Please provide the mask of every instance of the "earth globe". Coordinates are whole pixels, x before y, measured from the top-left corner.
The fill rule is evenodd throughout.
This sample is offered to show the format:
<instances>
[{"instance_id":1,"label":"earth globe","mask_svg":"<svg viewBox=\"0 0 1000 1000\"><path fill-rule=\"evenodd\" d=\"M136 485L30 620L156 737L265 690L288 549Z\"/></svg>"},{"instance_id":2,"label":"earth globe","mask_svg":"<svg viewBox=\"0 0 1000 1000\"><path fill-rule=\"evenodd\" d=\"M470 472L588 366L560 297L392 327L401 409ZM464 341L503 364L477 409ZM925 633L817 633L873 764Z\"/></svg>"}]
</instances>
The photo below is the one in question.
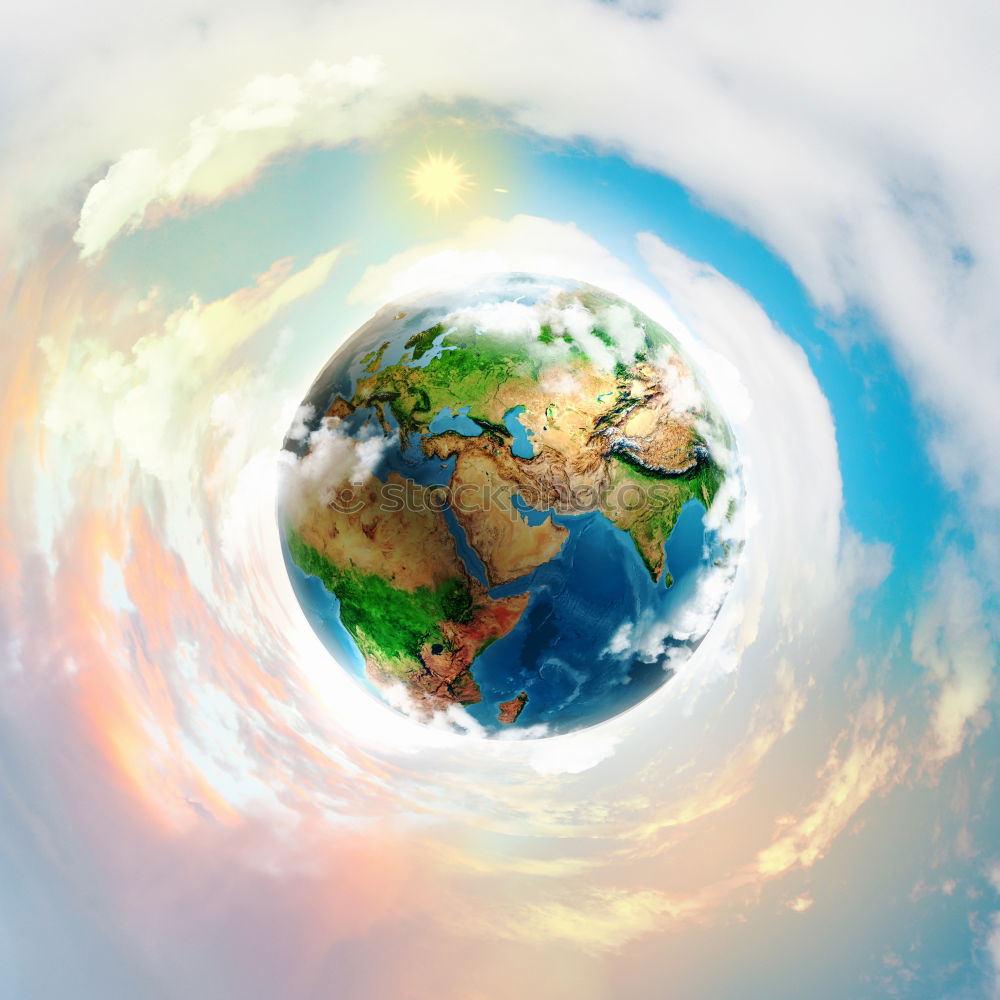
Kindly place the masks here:
<instances>
[{"instance_id":1,"label":"earth globe","mask_svg":"<svg viewBox=\"0 0 1000 1000\"><path fill-rule=\"evenodd\" d=\"M341 345L314 381L284 439L277 516L287 571L304 614L337 663L375 696L416 719L481 736L549 737L604 722L644 701L683 667L707 634L733 581L741 546L737 524L743 491L735 439L702 374L672 334L621 298L583 282L511 272L385 306Z\"/></svg>"}]
</instances>

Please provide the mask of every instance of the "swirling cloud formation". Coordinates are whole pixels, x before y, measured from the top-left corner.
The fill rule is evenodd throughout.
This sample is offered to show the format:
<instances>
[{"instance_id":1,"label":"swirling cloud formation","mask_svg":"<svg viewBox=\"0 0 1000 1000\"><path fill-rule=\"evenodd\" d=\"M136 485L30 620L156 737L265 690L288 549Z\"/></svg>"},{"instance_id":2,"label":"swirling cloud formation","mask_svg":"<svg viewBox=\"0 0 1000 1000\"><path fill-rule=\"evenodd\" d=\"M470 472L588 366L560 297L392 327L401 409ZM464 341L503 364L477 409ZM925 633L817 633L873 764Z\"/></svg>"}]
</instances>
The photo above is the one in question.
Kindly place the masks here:
<instances>
[{"instance_id":1,"label":"swirling cloud formation","mask_svg":"<svg viewBox=\"0 0 1000 1000\"><path fill-rule=\"evenodd\" d=\"M998 11L983 1L825 5L595 2L244 4L185 2L149 11L108 1L3 14L2 153L0 509L0 994L13 997L472 998L1000 996L996 687L1000 469L992 454L1000 373L996 130L989 128ZM381 305L438 281L510 269L571 276L620 294L672 331L706 374L736 434L744 464L746 548L731 592L705 642L656 695L603 726L547 740L477 740L394 716L341 671L306 624L285 573L274 516L278 450L306 387L338 344ZM414 199L407 178L427 153L454 156L467 177L459 198ZM619 641L654 646L663 622L625 629Z\"/></svg>"}]
</instances>

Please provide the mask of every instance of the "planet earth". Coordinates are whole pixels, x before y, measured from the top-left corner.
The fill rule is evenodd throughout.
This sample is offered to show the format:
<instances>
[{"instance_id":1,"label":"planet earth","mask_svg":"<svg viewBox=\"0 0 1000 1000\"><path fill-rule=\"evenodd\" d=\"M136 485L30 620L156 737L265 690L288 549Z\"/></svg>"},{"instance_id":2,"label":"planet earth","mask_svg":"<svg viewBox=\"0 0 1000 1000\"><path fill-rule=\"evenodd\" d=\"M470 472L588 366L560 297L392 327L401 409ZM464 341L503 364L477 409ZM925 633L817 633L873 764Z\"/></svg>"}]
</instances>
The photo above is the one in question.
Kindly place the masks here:
<instances>
[{"instance_id":1,"label":"planet earth","mask_svg":"<svg viewBox=\"0 0 1000 1000\"><path fill-rule=\"evenodd\" d=\"M305 616L338 663L385 703L421 721L483 736L549 736L603 723L643 701L681 669L708 633L734 578L742 543L737 525L743 492L734 438L696 365L667 330L612 293L578 282L516 272L387 305L341 345L310 388L284 440L278 518L286 567Z\"/></svg>"}]
</instances>

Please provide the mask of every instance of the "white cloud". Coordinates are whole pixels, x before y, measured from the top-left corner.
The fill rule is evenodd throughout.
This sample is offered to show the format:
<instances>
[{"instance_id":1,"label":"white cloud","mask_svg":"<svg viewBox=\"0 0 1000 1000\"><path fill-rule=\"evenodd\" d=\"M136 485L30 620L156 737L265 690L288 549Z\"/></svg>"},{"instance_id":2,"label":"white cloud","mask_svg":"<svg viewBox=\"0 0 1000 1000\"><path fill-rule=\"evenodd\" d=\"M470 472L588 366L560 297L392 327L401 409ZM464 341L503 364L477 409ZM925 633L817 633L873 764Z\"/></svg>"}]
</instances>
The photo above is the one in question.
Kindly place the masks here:
<instances>
[{"instance_id":1,"label":"white cloud","mask_svg":"<svg viewBox=\"0 0 1000 1000\"><path fill-rule=\"evenodd\" d=\"M675 365L667 363L659 367L659 371L662 379L662 383L669 400L671 410L680 417L703 408L704 401L694 377L691 373L681 370Z\"/></svg>"},{"instance_id":2,"label":"white cloud","mask_svg":"<svg viewBox=\"0 0 1000 1000\"><path fill-rule=\"evenodd\" d=\"M147 206L157 196L163 171L156 152L150 149L136 149L124 154L108 171L105 177L96 183L90 191L80 211L80 219L75 240L82 245L81 256L89 256L105 246L125 228L134 228L141 222Z\"/></svg>"},{"instance_id":3,"label":"white cloud","mask_svg":"<svg viewBox=\"0 0 1000 1000\"><path fill-rule=\"evenodd\" d=\"M711 567L701 570L691 598L662 618L645 612L637 621L625 621L612 637L606 652L618 656L635 656L646 662L655 662L667 651L671 640L682 642L698 642L706 635L716 619L723 602L731 587L736 571L735 565L731 563L725 567ZM668 664L676 668L678 662L688 659L685 654L678 651Z\"/></svg>"},{"instance_id":4,"label":"white cloud","mask_svg":"<svg viewBox=\"0 0 1000 1000\"><path fill-rule=\"evenodd\" d=\"M526 339L538 335L541 323L540 311L534 306L518 302L506 301L462 308L446 316L443 322L446 326L454 325L460 328L473 328L479 330L488 330L502 336Z\"/></svg>"},{"instance_id":5,"label":"white cloud","mask_svg":"<svg viewBox=\"0 0 1000 1000\"><path fill-rule=\"evenodd\" d=\"M55 335L41 344L50 374L43 423L50 447L62 456L59 473L48 477L39 490L38 506L50 502L61 518L69 517L77 498L69 486L78 468L112 468L117 457L129 472L139 472L150 489L180 492L160 519L169 544L183 554L188 570L207 592L212 588L215 555L206 544L204 510L191 487L193 480L223 494L268 435L274 433L271 408L260 405L264 389L259 379L268 366L265 359L255 376L242 366L229 366L234 353L250 344L286 307L314 292L327 280L341 253L338 248L320 255L296 271L288 261L278 261L252 285L209 303L194 299L168 315L156 309L143 312L135 322L123 321L120 327L97 306L72 318L83 330L108 326L108 336L81 336L62 344ZM233 400L239 399L242 407L233 413Z\"/></svg>"},{"instance_id":6,"label":"white cloud","mask_svg":"<svg viewBox=\"0 0 1000 1000\"><path fill-rule=\"evenodd\" d=\"M376 59L355 57L342 66L315 61L303 74L256 75L243 89L236 101L192 122L187 138L178 150L163 155L152 149L136 149L124 154L91 189L81 209L79 224L74 238L84 259L97 254L122 232L139 227L151 205L173 206L185 199L212 201L253 177L270 157L289 146L336 140L339 128L347 138L357 134L356 125L347 126L346 114L353 100L377 81L380 67Z\"/></svg>"},{"instance_id":7,"label":"white cloud","mask_svg":"<svg viewBox=\"0 0 1000 1000\"><path fill-rule=\"evenodd\" d=\"M292 441L301 442L308 436L309 432L307 424L315 416L315 408L310 404L299 405L296 411L289 429L286 436Z\"/></svg>"},{"instance_id":8,"label":"white cloud","mask_svg":"<svg viewBox=\"0 0 1000 1000\"><path fill-rule=\"evenodd\" d=\"M575 279L606 287L637 284L626 266L590 235L575 225L526 215L518 215L509 220L482 218L474 220L459 235L417 246L393 256L386 262L369 266L348 297L349 302L377 306L418 293L431 292L456 286L465 278L514 271L558 275L570 272Z\"/></svg>"},{"instance_id":9,"label":"white cloud","mask_svg":"<svg viewBox=\"0 0 1000 1000\"><path fill-rule=\"evenodd\" d=\"M612 756L621 740L620 735L605 731L598 733L569 734L564 737L554 737L527 744L523 752L524 759L535 772L542 775L580 774L595 767Z\"/></svg>"},{"instance_id":10,"label":"white cloud","mask_svg":"<svg viewBox=\"0 0 1000 1000\"><path fill-rule=\"evenodd\" d=\"M289 452L282 452L280 466L282 477L280 488L280 503L293 520L300 520L318 504L325 505L338 490L348 484L356 486L366 483L372 476L387 450L399 446L396 435L384 435L377 426L366 424L359 433L345 433L337 417L326 417L308 437L308 451L300 458Z\"/></svg>"},{"instance_id":11,"label":"white cloud","mask_svg":"<svg viewBox=\"0 0 1000 1000\"><path fill-rule=\"evenodd\" d=\"M1000 997L1000 912L992 914L992 925L987 938L986 945L987 954L992 964L992 970L991 997L995 1000Z\"/></svg>"},{"instance_id":12,"label":"white cloud","mask_svg":"<svg viewBox=\"0 0 1000 1000\"><path fill-rule=\"evenodd\" d=\"M995 890L1000 894L1000 861L995 861L990 867L987 872L987 876L988 880Z\"/></svg>"},{"instance_id":13,"label":"white cloud","mask_svg":"<svg viewBox=\"0 0 1000 1000\"><path fill-rule=\"evenodd\" d=\"M568 347L559 342L543 346L536 341L542 327L549 326L557 338L567 333L598 366L610 371L616 360L631 362L642 344L645 333L636 323L629 307L617 304L591 310L578 301L559 302L556 294L531 304L508 299L461 307L447 314L441 321L444 326L489 331L493 334L522 341L528 349L542 352L551 359L553 350L568 353ZM473 276L483 253L474 246L480 240L499 242L497 256L513 253L545 251L549 245L558 246L574 228L533 217L520 216L508 223L486 219L474 221L460 239L451 241L453 258L469 268L468 274ZM670 351L664 349L660 371L674 411L682 415L701 406L702 398L694 378L669 361ZM412 277L407 273L406 253L382 266L406 268L394 278L409 285ZM484 272L476 285L479 291L487 290L492 276ZM525 242L529 238L538 239L542 245L503 246L519 239ZM612 339L611 346L594 334L594 329L603 329ZM579 256L585 239L582 234L573 256ZM500 284L499 294L506 294L506 285Z\"/></svg>"},{"instance_id":14,"label":"white cloud","mask_svg":"<svg viewBox=\"0 0 1000 1000\"><path fill-rule=\"evenodd\" d=\"M935 579L931 596L920 610L914 623L911 650L915 662L925 668L933 699L928 751L930 761L941 761L957 754L970 736L986 723L988 702L993 688L993 672L997 664L996 645L991 636L984 616L982 587L970 574L967 562L953 549L945 555Z\"/></svg>"},{"instance_id":15,"label":"white cloud","mask_svg":"<svg viewBox=\"0 0 1000 1000\"><path fill-rule=\"evenodd\" d=\"M820 791L818 796L788 830L780 828L774 841L758 855L757 866L762 875L772 877L796 867L810 867L820 860L856 813L871 797L887 788L898 776L898 728L892 721L882 696L871 696L857 711L854 724L840 735L819 775Z\"/></svg>"},{"instance_id":16,"label":"white cloud","mask_svg":"<svg viewBox=\"0 0 1000 1000\"><path fill-rule=\"evenodd\" d=\"M618 349L617 356L623 360L631 360L636 352L641 349L645 333L643 329L636 323L630 310L622 305L615 304L599 310L600 322Z\"/></svg>"}]
</instances>

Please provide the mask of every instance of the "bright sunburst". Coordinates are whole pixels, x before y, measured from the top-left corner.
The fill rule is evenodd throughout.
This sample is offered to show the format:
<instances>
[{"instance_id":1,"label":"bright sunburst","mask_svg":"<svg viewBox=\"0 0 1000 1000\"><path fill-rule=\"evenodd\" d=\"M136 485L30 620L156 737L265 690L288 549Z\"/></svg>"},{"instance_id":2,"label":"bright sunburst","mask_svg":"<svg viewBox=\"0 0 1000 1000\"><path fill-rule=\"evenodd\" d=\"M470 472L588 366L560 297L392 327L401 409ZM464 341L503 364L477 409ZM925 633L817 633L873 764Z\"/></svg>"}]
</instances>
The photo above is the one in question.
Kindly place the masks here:
<instances>
[{"instance_id":1,"label":"bright sunburst","mask_svg":"<svg viewBox=\"0 0 1000 1000\"><path fill-rule=\"evenodd\" d=\"M413 198L433 207L436 212L455 201L462 201L462 193L473 187L474 182L469 174L465 173L463 165L452 155L446 156L440 153L430 153L407 172L413 191Z\"/></svg>"}]
</instances>

